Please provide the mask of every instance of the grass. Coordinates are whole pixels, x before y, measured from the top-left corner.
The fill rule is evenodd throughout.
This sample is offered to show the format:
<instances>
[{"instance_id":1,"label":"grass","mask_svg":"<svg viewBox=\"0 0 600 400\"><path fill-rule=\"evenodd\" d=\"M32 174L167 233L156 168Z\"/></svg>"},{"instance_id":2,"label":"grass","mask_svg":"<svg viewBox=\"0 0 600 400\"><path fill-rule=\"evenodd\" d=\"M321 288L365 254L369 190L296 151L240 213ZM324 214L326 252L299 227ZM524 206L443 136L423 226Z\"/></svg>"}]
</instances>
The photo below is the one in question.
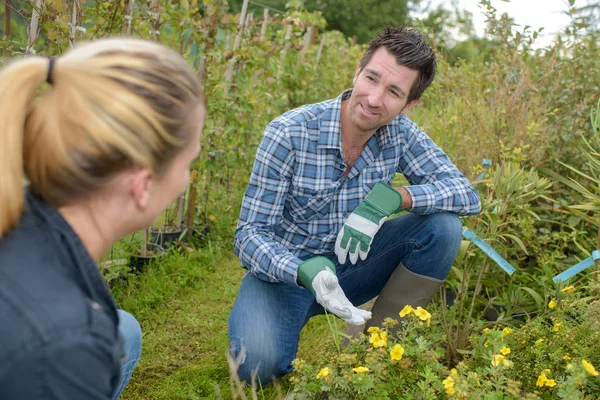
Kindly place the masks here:
<instances>
[{"instance_id":1,"label":"grass","mask_svg":"<svg viewBox=\"0 0 600 400\"><path fill-rule=\"evenodd\" d=\"M172 251L160 262L138 275L133 275L125 282L113 288L113 293L120 307L135 315L143 328L143 355L121 399L232 399L229 370L226 355L228 345L227 320L245 270L240 267L239 262L230 249L216 249L210 247L185 255ZM308 360L318 360L320 353L317 349L335 345L324 315L312 319L301 334L299 356ZM258 399L278 399L277 390L271 386L258 391ZM277 384L285 395L287 388L287 380L283 379ZM252 398L250 389L246 389L248 398ZM215 387L218 387L219 395L215 395ZM343 328L344 323L337 323L338 327Z\"/></svg>"}]
</instances>

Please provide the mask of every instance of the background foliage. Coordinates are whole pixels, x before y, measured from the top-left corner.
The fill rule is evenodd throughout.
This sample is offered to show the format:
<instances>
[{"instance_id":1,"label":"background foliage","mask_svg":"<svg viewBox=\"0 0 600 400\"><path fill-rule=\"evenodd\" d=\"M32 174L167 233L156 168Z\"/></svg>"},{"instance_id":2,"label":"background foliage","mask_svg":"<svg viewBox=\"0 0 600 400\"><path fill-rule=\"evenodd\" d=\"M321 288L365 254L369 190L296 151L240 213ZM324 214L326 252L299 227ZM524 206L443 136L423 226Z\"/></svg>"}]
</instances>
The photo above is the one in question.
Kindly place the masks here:
<instances>
[{"instance_id":1,"label":"background foliage","mask_svg":"<svg viewBox=\"0 0 600 400\"><path fill-rule=\"evenodd\" d=\"M489 21L487 37L475 37L469 13L449 8L429 9L420 20L409 17L423 5L416 1L358 3L331 1L261 2L271 7L265 25L261 6L251 2L252 17L240 18L240 1L184 0L135 2L129 14L128 1L11 0L10 36L2 25L0 63L23 54L59 55L74 42L124 34L161 42L181 52L202 79L210 108L201 153L186 196L188 228L198 235L180 237L159 261L135 275L126 264L113 263L130 256L140 244L141 234L123 239L102 261L120 305L137 316L144 326L144 358L124 398L208 398L252 396L251 391L230 383L226 358L226 319L243 272L232 253L232 234L258 142L268 121L290 108L331 98L350 86L353 73L370 35L386 21L403 22L424 31L440 59L437 78L410 116L442 147L479 190L485 208L479 216L464 219L464 225L484 238L517 269L509 277L470 242L464 241L441 297L432 305L433 329L412 336L406 360L424 346L431 349L431 358L412 369L396 365L392 368L378 362L368 343L358 343L346 353L313 350L334 348L333 337L324 318L315 318L304 331L299 355L306 360L295 382L283 382L281 395L275 388L262 390L263 397L280 398L287 393L317 398L337 387L324 388L314 375L327 363L350 363L370 355L382 376L339 381L340 393L373 398L398 391L404 382L413 382L409 396L450 396L444 382L449 368L456 367L455 392L490 398L497 392L508 398L584 398L597 395L598 385L579 363L570 372L556 354L564 352L600 367L597 332L598 286L597 266L573 278L577 293L572 306L548 307L562 296L551 278L598 249L599 148L600 44L595 3L583 9L565 7L573 22L550 46L541 49L535 44L539 33L526 27L515 30L510 19L497 13L490 0L480 1ZM514 339L506 339L512 349L513 369L490 368L491 354L483 328L515 328ZM578 345L553 347L554 321L564 324L566 340ZM26 33L35 8L39 14L39 33L34 41ZM549 368L548 379L556 379L557 389L536 386L536 377ZM477 376L498 379L496 386L477 386ZM173 219L173 207L156 225L160 229ZM545 339L548 347L530 345L534 337ZM483 157L492 160L492 168L481 164ZM380 392L369 392L377 381ZM3 0L0 12L7 11Z\"/></svg>"}]
</instances>

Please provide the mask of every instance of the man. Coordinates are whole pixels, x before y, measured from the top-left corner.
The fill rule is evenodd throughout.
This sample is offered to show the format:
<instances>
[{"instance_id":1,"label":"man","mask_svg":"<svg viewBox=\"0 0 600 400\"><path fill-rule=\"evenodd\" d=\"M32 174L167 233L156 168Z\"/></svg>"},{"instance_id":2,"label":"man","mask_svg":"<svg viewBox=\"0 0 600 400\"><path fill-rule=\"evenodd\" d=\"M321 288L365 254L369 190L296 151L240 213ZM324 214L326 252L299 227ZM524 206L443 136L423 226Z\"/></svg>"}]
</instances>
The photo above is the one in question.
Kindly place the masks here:
<instances>
[{"instance_id":1,"label":"man","mask_svg":"<svg viewBox=\"0 0 600 400\"><path fill-rule=\"evenodd\" d=\"M250 181L244 197L238 227L235 234L235 252L248 272L244 277L229 319L230 349L241 361L238 373L241 379L250 382L254 371L263 384L292 371L291 362L296 356L300 330L312 316L329 311L351 324L362 325L371 318L372 313L355 307L379 295L372 311L374 317L367 326L380 324L385 317L396 317L404 304L422 305L436 293L450 270L461 240L461 223L458 216L478 213L480 209L479 195L448 158L406 115L434 79L436 62L435 55L419 33L409 29L387 27L371 41L356 70L353 87L334 99L289 111L268 124L258 150ZM411 185L394 189L389 186L396 172L403 173ZM403 209L409 212L392 219L387 218Z\"/></svg>"}]
</instances>

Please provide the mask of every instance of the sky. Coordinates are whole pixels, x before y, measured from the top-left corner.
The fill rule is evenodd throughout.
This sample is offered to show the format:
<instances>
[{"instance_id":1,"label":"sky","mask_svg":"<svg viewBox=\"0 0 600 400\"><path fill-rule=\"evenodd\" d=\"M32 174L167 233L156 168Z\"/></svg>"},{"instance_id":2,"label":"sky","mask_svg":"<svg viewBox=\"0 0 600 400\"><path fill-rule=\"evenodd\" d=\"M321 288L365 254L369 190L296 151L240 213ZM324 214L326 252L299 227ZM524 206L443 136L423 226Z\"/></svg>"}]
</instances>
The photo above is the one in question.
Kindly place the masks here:
<instances>
[{"instance_id":1,"label":"sky","mask_svg":"<svg viewBox=\"0 0 600 400\"><path fill-rule=\"evenodd\" d=\"M563 13L568 9L568 4L567 0L513 0L509 2L498 0L492 0L491 4L498 10L498 15L505 13L514 18L516 23L522 26L518 28L520 31L525 25L529 25L534 29L545 27L538 39L538 47L543 47L552 42L554 35L564 29L569 23L569 17ZM473 14L474 25L478 36L483 36L485 28L485 17L479 5L479 0L458 0L459 7L471 11ZM446 0L434 0L432 4L446 4L450 5L451 2ZM586 4L588 0L575 0L575 6Z\"/></svg>"}]
</instances>

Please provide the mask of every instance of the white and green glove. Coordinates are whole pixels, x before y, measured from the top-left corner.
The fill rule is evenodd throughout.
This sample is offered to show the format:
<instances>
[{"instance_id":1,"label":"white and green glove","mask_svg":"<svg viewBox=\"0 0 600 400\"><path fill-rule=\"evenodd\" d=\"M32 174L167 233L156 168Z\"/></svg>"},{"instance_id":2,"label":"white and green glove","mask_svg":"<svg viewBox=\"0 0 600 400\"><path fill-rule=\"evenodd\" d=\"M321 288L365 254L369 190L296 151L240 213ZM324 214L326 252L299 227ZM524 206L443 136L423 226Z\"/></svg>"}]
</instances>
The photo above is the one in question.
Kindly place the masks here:
<instances>
[{"instance_id":1,"label":"white and green glove","mask_svg":"<svg viewBox=\"0 0 600 400\"><path fill-rule=\"evenodd\" d=\"M388 185L378 182L366 198L347 219L344 225L338 234L334 250L340 264L344 264L348 256L352 264L356 264L360 255L361 260L365 260L370 249L374 236L389 216L401 210L402 200L400 193Z\"/></svg>"},{"instance_id":2,"label":"white and green glove","mask_svg":"<svg viewBox=\"0 0 600 400\"><path fill-rule=\"evenodd\" d=\"M298 279L301 284L313 292L317 302L327 310L350 324L361 325L371 318L371 312L354 307L352 303L348 300L339 284L335 271L335 266L328 258L320 256L304 261L298 268Z\"/></svg>"}]
</instances>

